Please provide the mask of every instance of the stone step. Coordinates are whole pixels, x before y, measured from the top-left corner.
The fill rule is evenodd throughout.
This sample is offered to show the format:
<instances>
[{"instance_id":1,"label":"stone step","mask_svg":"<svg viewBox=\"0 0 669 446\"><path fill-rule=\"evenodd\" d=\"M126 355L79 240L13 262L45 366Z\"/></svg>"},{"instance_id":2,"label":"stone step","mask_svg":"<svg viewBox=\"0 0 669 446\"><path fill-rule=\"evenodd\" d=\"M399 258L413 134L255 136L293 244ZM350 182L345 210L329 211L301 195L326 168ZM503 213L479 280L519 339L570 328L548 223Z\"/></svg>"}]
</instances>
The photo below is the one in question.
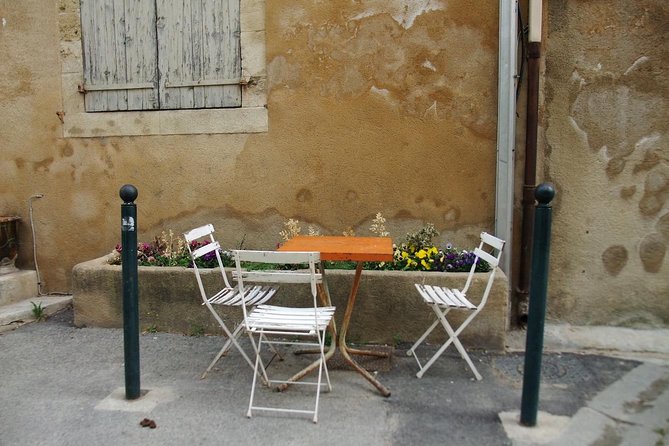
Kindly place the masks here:
<instances>
[{"instance_id":1,"label":"stone step","mask_svg":"<svg viewBox=\"0 0 669 446\"><path fill-rule=\"evenodd\" d=\"M38 294L37 283L37 275L36 271L30 270L17 270L14 272L0 275L0 306L6 305L27 299Z\"/></svg>"},{"instance_id":2,"label":"stone step","mask_svg":"<svg viewBox=\"0 0 669 446\"><path fill-rule=\"evenodd\" d=\"M40 306L43 310L43 314L47 317L65 308L72 303L72 295L43 295L0 306L0 333L6 331L12 330L24 324L35 321L35 315L33 310L35 305Z\"/></svg>"}]
</instances>

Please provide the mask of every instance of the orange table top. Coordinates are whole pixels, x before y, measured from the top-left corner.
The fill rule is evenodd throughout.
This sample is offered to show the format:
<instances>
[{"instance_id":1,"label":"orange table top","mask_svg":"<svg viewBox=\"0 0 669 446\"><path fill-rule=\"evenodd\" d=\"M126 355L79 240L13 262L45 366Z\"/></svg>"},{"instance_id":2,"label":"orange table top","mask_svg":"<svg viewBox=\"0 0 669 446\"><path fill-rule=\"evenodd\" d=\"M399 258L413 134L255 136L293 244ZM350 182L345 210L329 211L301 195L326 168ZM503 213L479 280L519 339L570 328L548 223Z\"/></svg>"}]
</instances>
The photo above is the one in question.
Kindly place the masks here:
<instances>
[{"instance_id":1,"label":"orange table top","mask_svg":"<svg viewBox=\"0 0 669 446\"><path fill-rule=\"evenodd\" d=\"M388 237L367 237L345 236L297 236L285 242L278 250L281 251L311 251L320 252L321 260L333 261L337 260L342 261L391 261L393 258L393 248L392 239Z\"/></svg>"}]
</instances>

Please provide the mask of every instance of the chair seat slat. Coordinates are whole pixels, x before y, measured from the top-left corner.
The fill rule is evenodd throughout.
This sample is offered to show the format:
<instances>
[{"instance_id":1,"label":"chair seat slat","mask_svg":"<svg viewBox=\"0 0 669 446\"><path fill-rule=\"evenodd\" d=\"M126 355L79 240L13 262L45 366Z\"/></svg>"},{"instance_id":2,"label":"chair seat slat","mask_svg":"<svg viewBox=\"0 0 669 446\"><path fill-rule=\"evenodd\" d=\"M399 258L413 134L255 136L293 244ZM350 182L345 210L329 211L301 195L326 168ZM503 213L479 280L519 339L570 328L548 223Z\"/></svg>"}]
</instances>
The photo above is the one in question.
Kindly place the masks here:
<instances>
[{"instance_id":1,"label":"chair seat slat","mask_svg":"<svg viewBox=\"0 0 669 446\"><path fill-rule=\"evenodd\" d=\"M433 286L425 286L427 292L431 299L431 303L441 306L450 306L450 301L448 297L439 287Z\"/></svg>"},{"instance_id":2,"label":"chair seat slat","mask_svg":"<svg viewBox=\"0 0 669 446\"><path fill-rule=\"evenodd\" d=\"M210 304L219 305L240 306L242 303L242 297L237 288L225 288L220 291L209 298L208 300ZM255 305L266 302L268 300L278 291L278 287L272 287L266 286L262 287L258 286L258 287L253 288L252 292L244 296L248 305Z\"/></svg>"},{"instance_id":3,"label":"chair seat slat","mask_svg":"<svg viewBox=\"0 0 669 446\"><path fill-rule=\"evenodd\" d=\"M476 309L477 307L471 303L461 291L456 289L451 290L456 298L460 301L463 306L464 307L470 309Z\"/></svg>"},{"instance_id":4,"label":"chair seat slat","mask_svg":"<svg viewBox=\"0 0 669 446\"><path fill-rule=\"evenodd\" d=\"M468 309L475 308L458 289L451 289L443 288L444 292L449 295L450 302L450 306L455 308Z\"/></svg>"}]
</instances>

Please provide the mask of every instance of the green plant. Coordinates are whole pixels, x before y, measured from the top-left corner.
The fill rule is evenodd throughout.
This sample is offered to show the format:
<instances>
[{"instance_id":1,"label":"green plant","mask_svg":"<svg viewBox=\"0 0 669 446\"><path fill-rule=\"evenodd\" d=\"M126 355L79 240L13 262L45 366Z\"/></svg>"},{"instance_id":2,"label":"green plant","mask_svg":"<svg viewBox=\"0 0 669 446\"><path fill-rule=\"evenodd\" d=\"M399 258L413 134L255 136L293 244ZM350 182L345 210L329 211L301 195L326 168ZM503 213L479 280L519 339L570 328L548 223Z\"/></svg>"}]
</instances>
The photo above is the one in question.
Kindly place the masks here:
<instances>
[{"instance_id":1,"label":"green plant","mask_svg":"<svg viewBox=\"0 0 669 446\"><path fill-rule=\"evenodd\" d=\"M408 233L405 238L405 245L410 249L416 250L423 249L434 246L433 245L432 241L435 237L439 236L439 232L435 229L433 223L427 223L426 226L417 231L412 233Z\"/></svg>"},{"instance_id":2,"label":"green plant","mask_svg":"<svg viewBox=\"0 0 669 446\"><path fill-rule=\"evenodd\" d=\"M284 223L285 230L280 231L279 235L281 236L284 241L286 241L294 237L299 235L301 231L298 220L290 219Z\"/></svg>"},{"instance_id":3,"label":"green plant","mask_svg":"<svg viewBox=\"0 0 669 446\"><path fill-rule=\"evenodd\" d=\"M42 304L40 301L37 305L36 303L31 301L32 307L32 312L34 319L38 322L40 322L46 320L46 317L45 310L42 306Z\"/></svg>"},{"instance_id":4,"label":"green plant","mask_svg":"<svg viewBox=\"0 0 669 446\"><path fill-rule=\"evenodd\" d=\"M382 215L379 211L376 215L369 229L373 233L380 237L386 237L390 235L385 226L386 219Z\"/></svg>"},{"instance_id":5,"label":"green plant","mask_svg":"<svg viewBox=\"0 0 669 446\"><path fill-rule=\"evenodd\" d=\"M151 243L139 242L137 248L137 257L139 266L171 266L192 267L192 261L185 240L179 236L175 237L174 232L171 230L161 232ZM196 260L198 267L207 268L214 268L218 266L215 252L211 252ZM117 244L109 261L110 264L121 265L121 260L122 246ZM224 267L234 265L230 251L218 250ZM209 241L198 242L193 240L190 245L191 251L203 246L207 245ZM244 241L244 237L240 243L240 249Z\"/></svg>"},{"instance_id":6,"label":"green plant","mask_svg":"<svg viewBox=\"0 0 669 446\"><path fill-rule=\"evenodd\" d=\"M204 336L205 331L203 326L202 326L198 324L191 324L189 334L189 336L197 337L201 337Z\"/></svg>"},{"instance_id":7,"label":"green plant","mask_svg":"<svg viewBox=\"0 0 669 446\"><path fill-rule=\"evenodd\" d=\"M148 326L145 331L147 332L145 333L157 333L158 330L156 325L154 324L152 324Z\"/></svg>"}]
</instances>

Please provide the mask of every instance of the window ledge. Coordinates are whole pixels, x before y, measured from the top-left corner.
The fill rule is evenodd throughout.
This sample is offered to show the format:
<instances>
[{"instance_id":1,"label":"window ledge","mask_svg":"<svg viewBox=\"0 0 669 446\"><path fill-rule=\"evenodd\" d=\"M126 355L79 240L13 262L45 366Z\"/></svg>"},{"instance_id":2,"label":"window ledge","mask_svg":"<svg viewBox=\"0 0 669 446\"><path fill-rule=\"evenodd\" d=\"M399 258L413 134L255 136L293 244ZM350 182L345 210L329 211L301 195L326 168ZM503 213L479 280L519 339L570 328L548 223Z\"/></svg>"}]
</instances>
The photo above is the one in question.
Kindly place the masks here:
<instances>
[{"instance_id":1,"label":"window ledge","mask_svg":"<svg viewBox=\"0 0 669 446\"><path fill-rule=\"evenodd\" d=\"M244 107L246 108L220 109L181 110L122 112L76 113L65 115L63 125L64 137L77 138L117 136L174 135L248 133L268 132L268 116L266 107Z\"/></svg>"}]
</instances>

